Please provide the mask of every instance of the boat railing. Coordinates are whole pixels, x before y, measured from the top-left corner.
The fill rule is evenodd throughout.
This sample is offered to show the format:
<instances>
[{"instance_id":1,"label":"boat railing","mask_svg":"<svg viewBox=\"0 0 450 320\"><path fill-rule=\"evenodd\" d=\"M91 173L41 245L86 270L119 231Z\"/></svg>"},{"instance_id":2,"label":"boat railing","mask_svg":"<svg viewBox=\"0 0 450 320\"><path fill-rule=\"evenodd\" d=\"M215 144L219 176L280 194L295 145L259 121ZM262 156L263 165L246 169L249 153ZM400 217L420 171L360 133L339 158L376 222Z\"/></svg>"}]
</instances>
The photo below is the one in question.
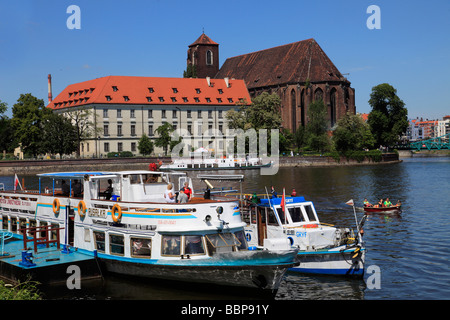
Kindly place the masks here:
<instances>
[{"instance_id":1,"label":"boat railing","mask_svg":"<svg viewBox=\"0 0 450 320\"><path fill-rule=\"evenodd\" d=\"M18 230L24 234L23 238L24 250L27 250L27 243L33 241L34 251L36 254L38 245L45 244L48 249L50 244L55 243L58 249L60 249L60 240L59 231L64 227L54 227L50 225L43 225L45 226L34 227L22 228ZM50 239L49 233L56 230L56 239ZM33 237L29 238L25 235L30 233ZM44 236L38 236L43 233L44 233Z\"/></svg>"}]
</instances>

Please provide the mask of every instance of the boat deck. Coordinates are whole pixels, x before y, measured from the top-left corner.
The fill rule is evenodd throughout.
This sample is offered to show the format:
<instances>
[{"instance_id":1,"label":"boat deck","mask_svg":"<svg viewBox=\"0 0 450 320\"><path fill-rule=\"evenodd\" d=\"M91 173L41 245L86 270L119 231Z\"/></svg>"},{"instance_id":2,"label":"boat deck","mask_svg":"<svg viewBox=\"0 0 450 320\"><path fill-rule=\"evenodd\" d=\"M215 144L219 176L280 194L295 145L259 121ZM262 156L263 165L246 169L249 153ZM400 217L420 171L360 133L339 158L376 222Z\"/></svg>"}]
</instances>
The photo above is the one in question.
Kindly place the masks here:
<instances>
[{"instance_id":1,"label":"boat deck","mask_svg":"<svg viewBox=\"0 0 450 320\"><path fill-rule=\"evenodd\" d=\"M50 245L48 248L44 245L38 245L38 249L35 253L31 245L26 252L32 254L31 261L34 265L30 266L23 265L22 252L24 252L22 239L17 238L13 238L5 241L3 256L0 255L0 276L13 283L22 282L30 279L38 281L41 283L54 283L65 282L75 272L69 271L68 267L75 265L80 268L80 280L96 278L101 277L101 271L99 265L94 257L75 251L72 249L67 253L62 252L62 246L59 250L56 245Z\"/></svg>"}]
</instances>

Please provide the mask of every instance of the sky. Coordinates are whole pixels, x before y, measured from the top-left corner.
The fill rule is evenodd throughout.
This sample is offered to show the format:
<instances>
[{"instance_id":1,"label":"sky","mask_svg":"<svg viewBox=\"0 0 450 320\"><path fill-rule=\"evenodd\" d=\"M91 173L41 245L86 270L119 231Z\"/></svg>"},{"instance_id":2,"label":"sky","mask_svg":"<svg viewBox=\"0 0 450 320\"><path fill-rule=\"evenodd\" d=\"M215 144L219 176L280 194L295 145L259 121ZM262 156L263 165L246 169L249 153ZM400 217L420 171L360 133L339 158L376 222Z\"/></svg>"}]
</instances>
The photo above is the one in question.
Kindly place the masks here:
<instances>
[{"instance_id":1,"label":"sky","mask_svg":"<svg viewBox=\"0 0 450 320\"><path fill-rule=\"evenodd\" d=\"M164 77L181 77L186 67L187 49L203 32L219 45L220 66L227 58L311 38L315 39L341 73L345 75L355 90L356 112L368 113L372 110L368 102L373 86L387 82L397 89L397 95L405 102L409 118L439 119L450 114L450 44L450 0L419 1L415 0L279 0L275 1L259 0L208 0L131 0L127 1L109 0L47 0L37 1L25 0L15 1L0 0L0 101L8 103L7 117L12 117L12 108L22 93L30 93L48 104L47 75L52 74L52 91L55 98L67 85L109 75ZM66 12L71 4L80 8L80 29L68 29L67 21L74 22L73 11ZM367 21L379 23L380 29L368 29ZM367 9L374 4L379 8L379 17Z\"/></svg>"}]
</instances>

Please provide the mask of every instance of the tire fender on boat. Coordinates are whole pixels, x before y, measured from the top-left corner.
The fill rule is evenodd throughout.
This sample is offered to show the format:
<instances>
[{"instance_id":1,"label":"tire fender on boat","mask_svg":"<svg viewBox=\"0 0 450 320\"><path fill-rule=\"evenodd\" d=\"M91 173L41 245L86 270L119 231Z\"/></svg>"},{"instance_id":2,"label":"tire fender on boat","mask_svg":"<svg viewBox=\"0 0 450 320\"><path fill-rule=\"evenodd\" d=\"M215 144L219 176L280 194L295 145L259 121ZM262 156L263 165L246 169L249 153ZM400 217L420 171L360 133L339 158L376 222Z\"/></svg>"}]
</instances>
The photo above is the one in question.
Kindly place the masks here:
<instances>
[{"instance_id":1,"label":"tire fender on boat","mask_svg":"<svg viewBox=\"0 0 450 320\"><path fill-rule=\"evenodd\" d=\"M55 198L53 201L52 207L53 205L53 211L56 217L57 216L58 216L60 212L60 202L58 198Z\"/></svg>"},{"instance_id":2,"label":"tire fender on boat","mask_svg":"<svg viewBox=\"0 0 450 320\"><path fill-rule=\"evenodd\" d=\"M112 208L111 212L112 218L114 222L120 222L122 215L122 210L119 204L116 203ZM116 214L117 212L117 216Z\"/></svg>"},{"instance_id":3,"label":"tire fender on boat","mask_svg":"<svg viewBox=\"0 0 450 320\"><path fill-rule=\"evenodd\" d=\"M84 201L83 200L78 203L78 212L80 216L81 220L82 219L85 217L86 209L86 205Z\"/></svg>"}]
</instances>

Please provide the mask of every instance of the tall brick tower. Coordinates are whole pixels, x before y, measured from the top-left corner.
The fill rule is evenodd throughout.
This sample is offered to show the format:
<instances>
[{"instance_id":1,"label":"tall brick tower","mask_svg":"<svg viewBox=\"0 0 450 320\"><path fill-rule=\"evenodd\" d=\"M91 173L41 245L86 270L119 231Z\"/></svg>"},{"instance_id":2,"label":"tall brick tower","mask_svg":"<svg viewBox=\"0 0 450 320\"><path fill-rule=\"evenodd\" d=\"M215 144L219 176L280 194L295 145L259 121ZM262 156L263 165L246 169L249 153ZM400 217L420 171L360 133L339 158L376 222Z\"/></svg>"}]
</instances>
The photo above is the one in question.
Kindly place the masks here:
<instances>
[{"instance_id":1,"label":"tall brick tower","mask_svg":"<svg viewBox=\"0 0 450 320\"><path fill-rule=\"evenodd\" d=\"M189 47L187 54L187 70L192 69L197 78L204 78L209 77L213 78L219 71L219 44L213 41L206 35L203 32L202 35L193 43Z\"/></svg>"}]
</instances>

